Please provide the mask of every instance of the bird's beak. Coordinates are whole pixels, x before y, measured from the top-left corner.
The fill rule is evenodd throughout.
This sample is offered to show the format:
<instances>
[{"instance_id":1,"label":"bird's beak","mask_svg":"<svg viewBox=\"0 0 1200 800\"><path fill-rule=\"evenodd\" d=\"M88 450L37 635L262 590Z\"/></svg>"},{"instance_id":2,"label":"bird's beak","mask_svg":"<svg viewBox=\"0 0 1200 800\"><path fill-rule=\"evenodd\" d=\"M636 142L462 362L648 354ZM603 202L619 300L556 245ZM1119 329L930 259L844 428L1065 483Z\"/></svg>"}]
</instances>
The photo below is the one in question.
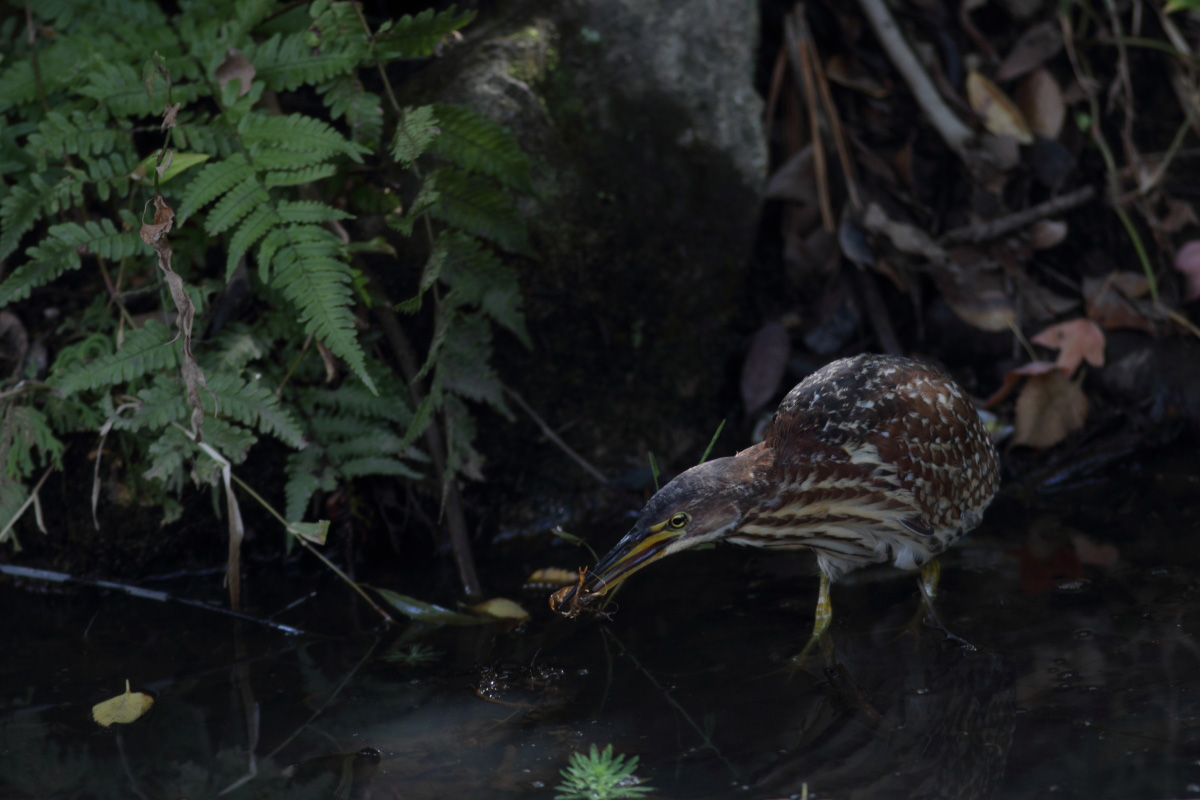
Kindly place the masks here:
<instances>
[{"instance_id":1,"label":"bird's beak","mask_svg":"<svg viewBox=\"0 0 1200 800\"><path fill-rule=\"evenodd\" d=\"M666 555L671 544L679 541L682 532L666 528L666 522L646 529L636 527L590 570L582 574L579 584L558 591L550 598L550 607L556 612L571 617L577 616L583 610L596 604L598 600L638 570Z\"/></svg>"}]
</instances>

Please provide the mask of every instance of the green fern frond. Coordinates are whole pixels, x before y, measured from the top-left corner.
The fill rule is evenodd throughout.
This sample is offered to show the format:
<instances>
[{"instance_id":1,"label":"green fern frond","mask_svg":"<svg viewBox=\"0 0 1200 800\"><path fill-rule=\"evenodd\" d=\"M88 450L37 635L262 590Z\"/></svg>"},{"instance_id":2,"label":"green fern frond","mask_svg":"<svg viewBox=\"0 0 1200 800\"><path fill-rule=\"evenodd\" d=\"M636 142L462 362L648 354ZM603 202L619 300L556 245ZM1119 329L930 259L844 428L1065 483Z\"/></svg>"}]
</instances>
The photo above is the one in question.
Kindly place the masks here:
<instances>
[{"instance_id":1,"label":"green fern frond","mask_svg":"<svg viewBox=\"0 0 1200 800\"><path fill-rule=\"evenodd\" d=\"M155 371L173 370L179 366L179 342L171 344L173 336L168 327L150 319L143 328L129 332L123 346L119 351L103 357L65 374L51 376L49 383L60 392L68 395L81 390L122 383Z\"/></svg>"},{"instance_id":2,"label":"green fern frond","mask_svg":"<svg viewBox=\"0 0 1200 800\"><path fill-rule=\"evenodd\" d=\"M26 146L26 151L37 159L39 170L45 171L48 162L60 160L63 154L87 156L96 156L115 151L119 146L129 143L129 135L112 127L101 112L90 114L77 110L67 115L57 111L51 111L39 122L37 130L29 135Z\"/></svg>"},{"instance_id":3,"label":"green fern frond","mask_svg":"<svg viewBox=\"0 0 1200 800\"><path fill-rule=\"evenodd\" d=\"M469 172L478 172L492 176L502 183L527 193L532 193L529 160L510 131L487 118L463 106L438 104L434 108L440 134L432 141L431 151L455 163Z\"/></svg>"},{"instance_id":4,"label":"green fern frond","mask_svg":"<svg viewBox=\"0 0 1200 800\"><path fill-rule=\"evenodd\" d=\"M25 251L29 260L17 268L0 285L0 308L29 296L33 289L55 279L65 271L80 268L82 251L110 259L121 259L139 251L141 243L136 233L117 230L110 219L104 219L99 222L88 222L83 224L67 223L51 227L42 243Z\"/></svg>"},{"instance_id":5,"label":"green fern frond","mask_svg":"<svg viewBox=\"0 0 1200 800\"><path fill-rule=\"evenodd\" d=\"M18 248L21 238L44 214L43 205L35 194L22 186L13 186L0 203L0 259L5 258Z\"/></svg>"},{"instance_id":6,"label":"green fern frond","mask_svg":"<svg viewBox=\"0 0 1200 800\"><path fill-rule=\"evenodd\" d=\"M419 480L424 476L419 472L398 459L381 457L365 457L353 459L338 463L336 467L337 471L347 479L370 476L382 476L399 477L414 480Z\"/></svg>"},{"instance_id":7,"label":"green fern frond","mask_svg":"<svg viewBox=\"0 0 1200 800\"><path fill-rule=\"evenodd\" d=\"M319 87L318 90L333 119L344 118L351 134L351 140L372 149L381 140L383 128L383 112L381 98L372 92L365 91L362 85L355 75L349 74L338 78Z\"/></svg>"},{"instance_id":8,"label":"green fern frond","mask_svg":"<svg viewBox=\"0 0 1200 800\"><path fill-rule=\"evenodd\" d=\"M257 334L255 330L242 323L232 323L224 328L207 343L204 368L217 372L239 372L250 362L263 358L270 349Z\"/></svg>"},{"instance_id":9,"label":"green fern frond","mask_svg":"<svg viewBox=\"0 0 1200 800\"><path fill-rule=\"evenodd\" d=\"M505 402L501 384L491 364L491 332L487 322L477 315L463 315L455 314L452 321L446 324L436 363L436 375L445 391L473 400L486 402L507 418L513 418Z\"/></svg>"},{"instance_id":10,"label":"green fern frond","mask_svg":"<svg viewBox=\"0 0 1200 800\"><path fill-rule=\"evenodd\" d=\"M391 151L393 156L402 166L409 167L426 151L439 134L438 123L433 106L427 105L405 110L396 128Z\"/></svg>"},{"instance_id":11,"label":"green fern frond","mask_svg":"<svg viewBox=\"0 0 1200 800\"><path fill-rule=\"evenodd\" d=\"M469 175L453 168L444 168L437 171L437 188L441 201L430 209L430 213L450 225L493 241L501 248L517 254L532 255L527 231L508 194L488 178L477 175Z\"/></svg>"},{"instance_id":12,"label":"green fern frond","mask_svg":"<svg viewBox=\"0 0 1200 800\"><path fill-rule=\"evenodd\" d=\"M343 360L374 393L375 385L366 371L364 354L354 329L352 281L351 269L344 263L341 242L332 234L315 225L298 225L277 229L284 234L270 265L274 273L273 283L296 307L305 331L323 341L335 355Z\"/></svg>"},{"instance_id":13,"label":"green fern frond","mask_svg":"<svg viewBox=\"0 0 1200 800\"><path fill-rule=\"evenodd\" d=\"M203 429L204 442L213 447L232 463L237 464L244 462L250 450L259 439L251 430L216 417L206 416L204 420ZM206 480L211 483L215 483L221 466L211 458L196 458L195 471L202 481ZM206 478L205 472L210 469L214 472L212 478Z\"/></svg>"},{"instance_id":14,"label":"green fern frond","mask_svg":"<svg viewBox=\"0 0 1200 800\"><path fill-rule=\"evenodd\" d=\"M352 458L371 457L395 457L399 455L402 438L387 431L376 430L349 438L343 438L339 440L325 443L325 451L336 464Z\"/></svg>"},{"instance_id":15,"label":"green fern frond","mask_svg":"<svg viewBox=\"0 0 1200 800\"><path fill-rule=\"evenodd\" d=\"M239 227L237 231L231 238L227 255L226 272L226 282L231 277L240 260L251 246L282 221L276 210L269 205L264 204L249 214Z\"/></svg>"},{"instance_id":16,"label":"green fern frond","mask_svg":"<svg viewBox=\"0 0 1200 800\"><path fill-rule=\"evenodd\" d=\"M196 175L188 185L184 193L184 198L177 211L177 224L182 225L193 213L244 181L254 177L254 172L242 154L236 154L222 161L208 163Z\"/></svg>"},{"instance_id":17,"label":"green fern frond","mask_svg":"<svg viewBox=\"0 0 1200 800\"><path fill-rule=\"evenodd\" d=\"M314 49L308 41L307 33L303 31L287 35L277 34L260 45L251 59L255 66L257 79L263 81L269 91L294 90L303 85L317 84L353 70L366 54L366 48L324 48Z\"/></svg>"},{"instance_id":18,"label":"green fern frond","mask_svg":"<svg viewBox=\"0 0 1200 800\"><path fill-rule=\"evenodd\" d=\"M316 165L294 170L276 171L266 173L264 177L264 185L268 187L278 187L298 185L306 185L332 176L337 173L337 165L330 163Z\"/></svg>"},{"instance_id":19,"label":"green fern frond","mask_svg":"<svg viewBox=\"0 0 1200 800\"><path fill-rule=\"evenodd\" d=\"M269 433L290 446L298 449L306 446L306 441L300 425L291 413L281 405L274 393L265 386L248 382L238 376L227 373L217 373L210 376L207 381L208 388L217 399L217 408L211 410L263 433ZM206 407L210 400L205 400Z\"/></svg>"},{"instance_id":20,"label":"green fern frond","mask_svg":"<svg viewBox=\"0 0 1200 800\"><path fill-rule=\"evenodd\" d=\"M207 117L197 117L180 111L178 124L174 131L175 138L181 151L190 151L207 153L215 157L228 159L238 151L240 143L235 131L228 126L221 124L217 125L207 124Z\"/></svg>"},{"instance_id":21,"label":"green fern frond","mask_svg":"<svg viewBox=\"0 0 1200 800\"><path fill-rule=\"evenodd\" d=\"M200 452L194 442L175 426L169 426L164 429L162 434L151 442L147 448L145 461L149 466L142 472L142 477L160 482L166 492L179 492L185 481L184 465L185 459L194 459Z\"/></svg>"},{"instance_id":22,"label":"green fern frond","mask_svg":"<svg viewBox=\"0 0 1200 800\"><path fill-rule=\"evenodd\" d=\"M317 490L332 491L337 485L328 463L322 463L322 454L319 447L313 446L305 450L288 455L286 471L288 477L285 486L286 505L285 516L290 521L302 521L305 517L308 504Z\"/></svg>"},{"instance_id":23,"label":"green fern frond","mask_svg":"<svg viewBox=\"0 0 1200 800\"><path fill-rule=\"evenodd\" d=\"M208 215L205 227L210 234L218 234L230 228L254 210L270 200L269 194L256 177L251 177L229 190L216 204Z\"/></svg>"},{"instance_id":24,"label":"green fern frond","mask_svg":"<svg viewBox=\"0 0 1200 800\"><path fill-rule=\"evenodd\" d=\"M261 145L307 154L312 162L332 153L342 153L358 163L363 163L362 154L369 152L364 146L346 140L336 129L319 120L299 114L293 114L289 116L272 116L262 113L254 113L245 117L239 124L239 131L246 146Z\"/></svg>"},{"instance_id":25,"label":"green fern frond","mask_svg":"<svg viewBox=\"0 0 1200 800\"><path fill-rule=\"evenodd\" d=\"M88 83L76 89L79 94L95 99L117 117L146 117L160 114L165 103L165 97L152 99L148 97L142 77L134 67L124 62L102 61L88 71ZM175 83L172 88L172 101L186 105L195 101L200 94L200 85L192 83Z\"/></svg>"},{"instance_id":26,"label":"green fern frond","mask_svg":"<svg viewBox=\"0 0 1200 800\"><path fill-rule=\"evenodd\" d=\"M522 299L516 273L504 265L492 250L473 237L454 231L445 231L438 238L422 278L421 289L426 290L436 280L440 279L451 290L443 299L443 305L449 307L462 304L476 305L487 316L516 335L526 347L532 347L521 308Z\"/></svg>"},{"instance_id":27,"label":"green fern frond","mask_svg":"<svg viewBox=\"0 0 1200 800\"><path fill-rule=\"evenodd\" d=\"M456 15L456 7L452 6L437 14L432 8L415 15L404 15L389 29L382 28L377 36L373 55L384 62L400 58L417 58L432 55L440 43L451 33L469 24L475 17L475 11L469 11Z\"/></svg>"},{"instance_id":28,"label":"green fern frond","mask_svg":"<svg viewBox=\"0 0 1200 800\"><path fill-rule=\"evenodd\" d=\"M54 434L44 413L34 407L19 405L9 405L1 423L7 447L7 461L4 474L12 481L30 477L40 464L32 458L35 451L39 453L42 467L51 462L61 468L61 458L65 446Z\"/></svg>"},{"instance_id":29,"label":"green fern frond","mask_svg":"<svg viewBox=\"0 0 1200 800\"><path fill-rule=\"evenodd\" d=\"M328 436L337 436L353 435L350 431L326 426L321 420L329 420L327 425L332 426L336 417L359 418L369 420L384 420L403 425L410 419L411 413L401 398L389 392L377 395L368 392L362 387L351 382L346 382L334 390L309 386L300 394L299 403L314 425L317 436L323 440ZM329 409L337 413L333 415L319 414L318 409Z\"/></svg>"},{"instance_id":30,"label":"green fern frond","mask_svg":"<svg viewBox=\"0 0 1200 800\"><path fill-rule=\"evenodd\" d=\"M136 396L140 402L131 414L116 417L112 427L117 430L137 431L142 430L160 430L174 422L184 422L190 413L187 403L184 389L181 384L160 373L154 376L151 385L138 391Z\"/></svg>"}]
</instances>

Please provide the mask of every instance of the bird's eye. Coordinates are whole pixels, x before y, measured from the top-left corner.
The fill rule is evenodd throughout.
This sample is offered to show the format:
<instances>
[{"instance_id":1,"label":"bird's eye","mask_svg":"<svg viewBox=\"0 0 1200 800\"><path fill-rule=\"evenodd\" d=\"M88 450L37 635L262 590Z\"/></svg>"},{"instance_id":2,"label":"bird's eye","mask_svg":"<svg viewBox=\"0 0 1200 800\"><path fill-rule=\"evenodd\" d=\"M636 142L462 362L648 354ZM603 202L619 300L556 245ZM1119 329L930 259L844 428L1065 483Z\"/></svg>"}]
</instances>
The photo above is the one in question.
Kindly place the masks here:
<instances>
[{"instance_id":1,"label":"bird's eye","mask_svg":"<svg viewBox=\"0 0 1200 800\"><path fill-rule=\"evenodd\" d=\"M670 528L677 530L684 528L690 520L690 515L680 512L673 515L668 522Z\"/></svg>"}]
</instances>

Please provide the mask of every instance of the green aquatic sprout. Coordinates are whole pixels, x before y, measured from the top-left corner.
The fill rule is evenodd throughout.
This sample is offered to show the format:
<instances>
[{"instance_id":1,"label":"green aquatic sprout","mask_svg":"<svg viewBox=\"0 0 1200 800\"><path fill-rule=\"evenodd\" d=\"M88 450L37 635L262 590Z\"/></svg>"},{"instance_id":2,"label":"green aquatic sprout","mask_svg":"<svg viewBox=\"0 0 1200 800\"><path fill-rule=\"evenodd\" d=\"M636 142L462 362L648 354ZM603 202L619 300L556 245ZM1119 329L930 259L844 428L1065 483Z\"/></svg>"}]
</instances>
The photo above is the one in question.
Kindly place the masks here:
<instances>
[{"instance_id":1,"label":"green aquatic sprout","mask_svg":"<svg viewBox=\"0 0 1200 800\"><path fill-rule=\"evenodd\" d=\"M557 800L619 800L623 798L641 798L653 791L651 787L644 785L633 774L637 767L638 757L633 755L627 762L624 754L613 756L611 743L602 752L592 743L589 756L579 752L571 754L569 766L559 772L565 779L558 787Z\"/></svg>"}]
</instances>

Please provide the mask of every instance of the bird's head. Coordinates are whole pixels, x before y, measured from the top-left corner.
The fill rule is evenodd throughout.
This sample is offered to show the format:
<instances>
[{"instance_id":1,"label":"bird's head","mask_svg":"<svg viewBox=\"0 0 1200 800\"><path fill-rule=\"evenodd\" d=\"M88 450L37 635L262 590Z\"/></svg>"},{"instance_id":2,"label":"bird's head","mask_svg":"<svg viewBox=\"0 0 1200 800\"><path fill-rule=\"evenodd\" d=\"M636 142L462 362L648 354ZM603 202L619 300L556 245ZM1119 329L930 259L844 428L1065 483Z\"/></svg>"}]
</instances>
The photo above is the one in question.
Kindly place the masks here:
<instances>
[{"instance_id":1,"label":"bird's head","mask_svg":"<svg viewBox=\"0 0 1200 800\"><path fill-rule=\"evenodd\" d=\"M552 610L570 617L598 603L599 599L635 572L656 560L696 545L718 540L735 530L742 520L750 483L746 459L731 457L713 460L694 467L679 475L653 496L641 513L637 523L595 567L584 575L578 585L558 591L549 599Z\"/></svg>"}]
</instances>

